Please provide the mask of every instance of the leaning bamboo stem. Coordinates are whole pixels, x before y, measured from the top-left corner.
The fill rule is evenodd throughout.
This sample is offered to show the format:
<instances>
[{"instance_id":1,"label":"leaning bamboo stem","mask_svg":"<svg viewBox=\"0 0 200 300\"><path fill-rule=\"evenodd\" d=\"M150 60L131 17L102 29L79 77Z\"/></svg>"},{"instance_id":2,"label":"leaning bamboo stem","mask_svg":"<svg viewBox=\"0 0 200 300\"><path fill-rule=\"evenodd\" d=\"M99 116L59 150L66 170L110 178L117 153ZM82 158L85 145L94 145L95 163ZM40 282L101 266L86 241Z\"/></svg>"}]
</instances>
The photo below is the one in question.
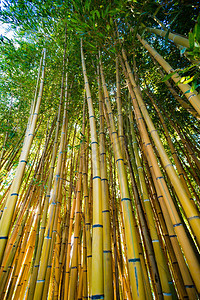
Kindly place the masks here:
<instances>
[{"instance_id":1,"label":"leaning bamboo stem","mask_svg":"<svg viewBox=\"0 0 200 300\"><path fill-rule=\"evenodd\" d=\"M176 34L169 32L169 34L168 38L174 42L174 43L182 46L186 48L190 48L189 41L188 39ZM168 31L160 30L161 29L147 27L146 30L152 33L154 33L161 36L161 37L165 37L167 32Z\"/></svg>"},{"instance_id":2,"label":"leaning bamboo stem","mask_svg":"<svg viewBox=\"0 0 200 300\"><path fill-rule=\"evenodd\" d=\"M38 274L35 291L34 295L34 299L37 299L41 297L43 290L45 281L45 277L50 251L52 251L51 245L53 245L53 243L51 243L53 227L54 225L55 217L57 217L58 198L59 194L60 176L62 172L62 162L63 154L65 139L66 123L67 125L66 118L67 113L66 108L66 98L65 100L65 107L63 116L62 131L60 142L56 172L55 176L54 187L52 195L52 197L50 197L50 207L49 216L45 230L44 240L41 255L41 263L39 267ZM63 72L61 88L61 99L63 98L64 86L64 78L65 58L65 54L64 52L63 65Z\"/></svg>"},{"instance_id":3,"label":"leaning bamboo stem","mask_svg":"<svg viewBox=\"0 0 200 300\"><path fill-rule=\"evenodd\" d=\"M42 72L39 92L32 120L30 127L29 133L27 137L26 142L23 147L20 158L20 161L16 172L16 176L13 181L6 203L2 217L0 223L0 263L2 260L4 251L7 241L13 214L14 213L14 209L16 205L23 176L27 162L28 157L32 143L36 126L41 100L42 98L44 82L45 66L46 51L44 48L43 61Z\"/></svg>"},{"instance_id":4,"label":"leaning bamboo stem","mask_svg":"<svg viewBox=\"0 0 200 300\"><path fill-rule=\"evenodd\" d=\"M175 147L174 146L170 137L170 135L166 125L163 117L158 108L158 107L155 102L152 96L149 92L150 91L146 91L147 96L148 96L151 101L157 112L161 122L166 135L167 140L172 153L172 155L174 159L179 176L184 187L187 193L191 200L193 200L187 185L184 174L184 170L181 163L176 151Z\"/></svg>"},{"instance_id":5,"label":"leaning bamboo stem","mask_svg":"<svg viewBox=\"0 0 200 300\"><path fill-rule=\"evenodd\" d=\"M189 104L181 98L174 88L172 87L171 83L167 80L166 79L165 83L169 90L173 96L180 104L183 108L184 108L191 114L196 118L199 120L200 120L200 117L196 110ZM162 78L164 78L164 73L162 71L160 66L156 60L151 56L154 63L158 68L158 72L159 72Z\"/></svg>"},{"instance_id":6,"label":"leaning bamboo stem","mask_svg":"<svg viewBox=\"0 0 200 300\"><path fill-rule=\"evenodd\" d=\"M175 74L171 76L175 83L178 83L178 86L180 89L184 94L188 100L198 113L200 116L200 100L199 96L195 90L192 94L192 92L190 92L191 88L190 85L180 83L181 78L178 73L175 73ZM162 56L157 53L147 42L138 35L137 36L139 40L142 44L149 52L158 62L168 74L174 72L173 68L164 60Z\"/></svg>"},{"instance_id":7,"label":"leaning bamboo stem","mask_svg":"<svg viewBox=\"0 0 200 300\"><path fill-rule=\"evenodd\" d=\"M134 108L134 111L140 133L145 146L145 149L153 167L154 168L157 180L168 210L175 230L185 255L190 268L191 273L197 287L200 289L199 282L197 278L197 274L199 274L200 270L198 261L196 256L191 246L188 238L185 231L182 223L176 209L168 189L157 162L146 128L144 121L141 115L137 101L133 92L132 86L129 80L129 78L122 59L121 58L121 63L126 79Z\"/></svg>"},{"instance_id":8,"label":"leaning bamboo stem","mask_svg":"<svg viewBox=\"0 0 200 300\"><path fill-rule=\"evenodd\" d=\"M124 57L129 76L135 92L138 103L144 117L146 123L159 153L164 167L179 198L189 222L200 246L200 220L198 212L196 208L189 198L176 172L175 171L173 166L170 161L161 141L159 136L149 115L143 100L134 79L129 65L127 59L125 52L123 50L123 57Z\"/></svg>"}]
</instances>

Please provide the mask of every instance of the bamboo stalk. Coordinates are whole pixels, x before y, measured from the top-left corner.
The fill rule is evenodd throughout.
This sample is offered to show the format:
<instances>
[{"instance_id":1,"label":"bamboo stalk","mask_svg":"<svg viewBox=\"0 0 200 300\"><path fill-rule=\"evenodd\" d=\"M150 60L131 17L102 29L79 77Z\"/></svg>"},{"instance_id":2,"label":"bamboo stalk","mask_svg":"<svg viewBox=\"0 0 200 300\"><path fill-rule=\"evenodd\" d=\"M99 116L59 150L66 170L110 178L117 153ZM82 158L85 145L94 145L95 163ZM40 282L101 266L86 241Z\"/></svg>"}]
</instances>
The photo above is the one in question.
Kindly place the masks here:
<instances>
[{"instance_id":1,"label":"bamboo stalk","mask_svg":"<svg viewBox=\"0 0 200 300\"><path fill-rule=\"evenodd\" d=\"M98 81L99 103L100 125L100 133L99 131L100 139L100 159L101 175L102 195L102 199L103 233L103 246L104 268L104 299L109 300L114 299L113 288L113 281L112 260L111 240L110 237L111 233L110 222L109 197L108 184L107 172L106 153L105 142L104 135L105 137L104 126L103 101L102 97L100 77L99 76L99 67L98 70Z\"/></svg>"},{"instance_id":2,"label":"bamboo stalk","mask_svg":"<svg viewBox=\"0 0 200 300\"><path fill-rule=\"evenodd\" d=\"M92 250L92 281L91 296L97 299L102 299L104 293L104 289L103 282L104 284L103 267L103 235L102 212L102 198L101 179L99 157L99 152L97 138L96 129L96 125L93 106L90 89L86 72L85 61L84 57L82 43L81 39L81 52L82 66L85 84L88 106L90 124L91 138L92 156L93 178L93 227Z\"/></svg>"},{"instance_id":3,"label":"bamboo stalk","mask_svg":"<svg viewBox=\"0 0 200 300\"><path fill-rule=\"evenodd\" d=\"M181 78L178 73L174 73L171 78L175 81L174 82L179 84L178 85L178 86L183 93L191 104L195 109L198 113L200 116L200 100L199 96L196 91L192 92L190 92L191 88L190 85L186 84L178 83L180 81L182 79ZM139 40L142 44L149 52L153 57L153 58L157 60L158 62L168 74L174 72L173 68L163 59L161 55L160 55L143 39L137 34L137 36Z\"/></svg>"},{"instance_id":4,"label":"bamboo stalk","mask_svg":"<svg viewBox=\"0 0 200 300\"><path fill-rule=\"evenodd\" d=\"M183 226L176 209L167 187L166 183L159 168L148 134L142 117L130 82L122 60L121 59L121 64L123 68L126 79L131 96L134 107L134 111L140 133L145 146L145 151L147 151L147 155L150 159L151 163L151 166L153 166L159 186L166 204L171 219L176 233L189 265L190 271L197 288L199 289L199 282L197 278L197 274L199 274L200 270L197 258L191 246Z\"/></svg>"},{"instance_id":5,"label":"bamboo stalk","mask_svg":"<svg viewBox=\"0 0 200 300\"><path fill-rule=\"evenodd\" d=\"M169 32L168 38L174 42L175 44L180 45L186 48L190 48L189 41L188 39L177 34ZM156 28L152 28L148 27L146 28L150 33L154 33L161 36L161 37L165 37L167 32L168 31L158 29Z\"/></svg>"},{"instance_id":6,"label":"bamboo stalk","mask_svg":"<svg viewBox=\"0 0 200 300\"><path fill-rule=\"evenodd\" d=\"M0 221L0 263L2 262L4 250L6 245L11 224L14 211L16 205L23 176L31 146L33 139L37 121L38 117L39 110L42 97L44 83L45 65L46 51L44 48L43 55L43 62L41 79L39 92L30 128L29 133L27 137L26 142L23 147L20 158L20 161L17 169L16 176L13 181L6 203L2 217Z\"/></svg>"},{"instance_id":7,"label":"bamboo stalk","mask_svg":"<svg viewBox=\"0 0 200 300\"><path fill-rule=\"evenodd\" d=\"M128 189L128 184L125 170L124 161L122 157L121 151L114 122L113 116L113 112L112 112L103 72L102 65L100 65L101 76L104 93L105 98L105 102L107 107L111 128L113 145L113 149L115 154L115 158L117 165L120 187L122 208L125 227L127 248L128 264L129 268L131 289L134 299L145 299L144 287L141 264L139 256L139 251L137 237L136 233L134 229L134 223L130 200L131 202L130 195Z\"/></svg>"}]
</instances>

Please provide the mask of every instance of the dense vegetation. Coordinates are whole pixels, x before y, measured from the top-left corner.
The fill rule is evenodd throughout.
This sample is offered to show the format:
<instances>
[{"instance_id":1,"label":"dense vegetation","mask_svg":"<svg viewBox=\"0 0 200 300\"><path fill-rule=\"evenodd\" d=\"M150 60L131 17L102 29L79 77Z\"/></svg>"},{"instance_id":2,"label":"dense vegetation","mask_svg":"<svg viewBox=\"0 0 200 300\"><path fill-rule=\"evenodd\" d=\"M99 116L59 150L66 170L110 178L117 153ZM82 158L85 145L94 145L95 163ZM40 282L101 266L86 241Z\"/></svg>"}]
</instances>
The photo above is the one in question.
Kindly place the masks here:
<instances>
[{"instance_id":1,"label":"dense vegetation","mask_svg":"<svg viewBox=\"0 0 200 300\"><path fill-rule=\"evenodd\" d=\"M199 78L200 58L200 2L175 0L167 1L134 1L49 0L43 1L3 0L0 14L0 20L13 34L12 39L3 34L0 38L1 77L0 112L0 265L0 299L120 299L197 299L200 292L200 267L199 263L200 223L199 210L200 162L199 158L200 82Z\"/></svg>"}]
</instances>

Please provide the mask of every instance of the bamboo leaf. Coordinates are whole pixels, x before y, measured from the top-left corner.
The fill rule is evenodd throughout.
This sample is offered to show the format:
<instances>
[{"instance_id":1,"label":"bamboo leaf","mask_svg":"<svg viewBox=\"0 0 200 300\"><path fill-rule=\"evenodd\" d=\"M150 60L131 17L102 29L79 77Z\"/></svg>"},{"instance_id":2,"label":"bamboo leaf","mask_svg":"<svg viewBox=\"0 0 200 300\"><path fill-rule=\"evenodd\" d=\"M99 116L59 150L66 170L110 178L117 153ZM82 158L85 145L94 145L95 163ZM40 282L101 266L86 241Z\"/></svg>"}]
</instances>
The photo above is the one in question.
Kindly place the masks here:
<instances>
[{"instance_id":1,"label":"bamboo leaf","mask_svg":"<svg viewBox=\"0 0 200 300\"><path fill-rule=\"evenodd\" d=\"M194 35L191 31L189 34L189 44L191 49L195 48L194 47Z\"/></svg>"},{"instance_id":2,"label":"bamboo leaf","mask_svg":"<svg viewBox=\"0 0 200 300\"><path fill-rule=\"evenodd\" d=\"M173 72L167 75L166 74L162 80L164 82L168 80L175 74L176 74L176 71Z\"/></svg>"},{"instance_id":3,"label":"bamboo leaf","mask_svg":"<svg viewBox=\"0 0 200 300\"><path fill-rule=\"evenodd\" d=\"M170 30L169 28L165 36L165 45L167 45L169 35L170 31Z\"/></svg>"},{"instance_id":4,"label":"bamboo leaf","mask_svg":"<svg viewBox=\"0 0 200 300\"><path fill-rule=\"evenodd\" d=\"M110 27L109 23L108 25L107 23L106 27L109 32Z\"/></svg>"},{"instance_id":5,"label":"bamboo leaf","mask_svg":"<svg viewBox=\"0 0 200 300\"><path fill-rule=\"evenodd\" d=\"M180 10L171 22L170 25L171 26L175 21L181 12L181 8Z\"/></svg>"},{"instance_id":6,"label":"bamboo leaf","mask_svg":"<svg viewBox=\"0 0 200 300\"><path fill-rule=\"evenodd\" d=\"M100 14L98 10L95 10L97 16L100 20Z\"/></svg>"},{"instance_id":7,"label":"bamboo leaf","mask_svg":"<svg viewBox=\"0 0 200 300\"><path fill-rule=\"evenodd\" d=\"M195 33L195 37L196 41L200 43L200 25L197 23L195 26L195 30L194 28Z\"/></svg>"},{"instance_id":8,"label":"bamboo leaf","mask_svg":"<svg viewBox=\"0 0 200 300\"><path fill-rule=\"evenodd\" d=\"M186 84L192 81L193 81L194 77L193 75L192 77L184 81L183 83Z\"/></svg>"}]
</instances>

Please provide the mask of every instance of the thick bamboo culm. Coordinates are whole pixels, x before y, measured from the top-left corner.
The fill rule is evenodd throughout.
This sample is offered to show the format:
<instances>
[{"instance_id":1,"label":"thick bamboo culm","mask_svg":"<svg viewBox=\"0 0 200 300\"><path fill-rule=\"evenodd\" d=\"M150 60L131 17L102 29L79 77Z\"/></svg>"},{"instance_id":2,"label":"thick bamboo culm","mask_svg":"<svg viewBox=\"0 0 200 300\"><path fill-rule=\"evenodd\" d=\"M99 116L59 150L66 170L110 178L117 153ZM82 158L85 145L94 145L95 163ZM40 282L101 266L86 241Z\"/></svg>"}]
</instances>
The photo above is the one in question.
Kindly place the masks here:
<instances>
[{"instance_id":1,"label":"thick bamboo culm","mask_svg":"<svg viewBox=\"0 0 200 300\"><path fill-rule=\"evenodd\" d=\"M186 38L181 36L174 33L169 32L169 36L168 34L169 39L173 41L176 44L182 46L186 48L189 48L190 47L189 42L190 41ZM146 30L152 33L154 33L163 37L165 37L167 32L168 31L160 30L161 29L147 27Z\"/></svg>"}]
</instances>

